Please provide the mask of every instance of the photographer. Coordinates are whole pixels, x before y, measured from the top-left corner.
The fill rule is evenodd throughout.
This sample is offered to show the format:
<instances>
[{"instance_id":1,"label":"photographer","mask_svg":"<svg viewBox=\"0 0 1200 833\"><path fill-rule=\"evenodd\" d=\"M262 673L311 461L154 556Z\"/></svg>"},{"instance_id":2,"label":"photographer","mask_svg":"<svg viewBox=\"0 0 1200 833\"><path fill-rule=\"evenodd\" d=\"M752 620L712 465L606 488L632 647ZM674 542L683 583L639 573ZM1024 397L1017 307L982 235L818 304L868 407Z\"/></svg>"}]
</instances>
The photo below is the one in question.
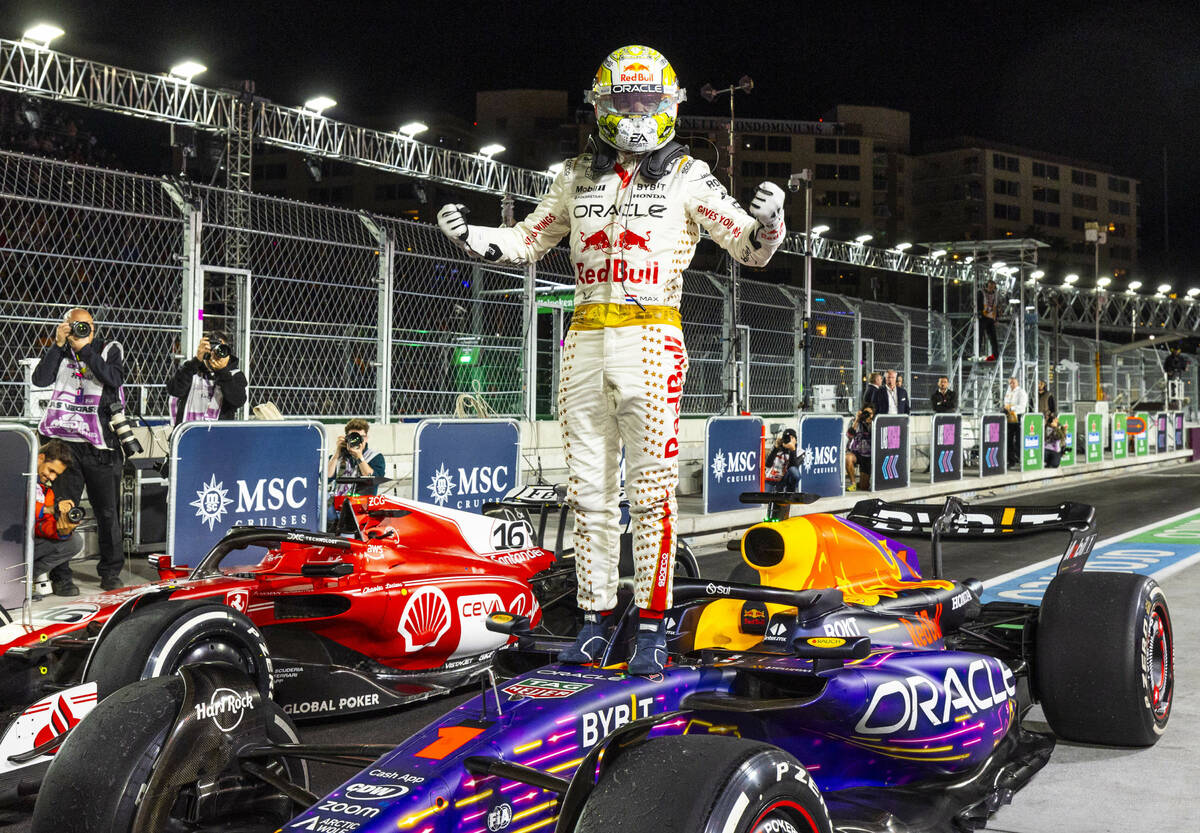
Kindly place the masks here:
<instances>
[{"instance_id":1,"label":"photographer","mask_svg":"<svg viewBox=\"0 0 1200 833\"><path fill-rule=\"evenodd\" d=\"M68 597L79 595L80 591L74 583L69 562L82 549L83 543L75 528L84 516L84 510L69 499L57 500L51 485L73 465L72 452L65 442L56 439L44 442L40 448L37 459L37 481L35 494L34 553L33 578L49 572L53 595Z\"/></svg>"},{"instance_id":2,"label":"photographer","mask_svg":"<svg viewBox=\"0 0 1200 833\"><path fill-rule=\"evenodd\" d=\"M800 466L801 456L798 450L797 434L795 430L789 428L784 430L765 459L765 479L768 490L776 492L793 492L799 489L801 474ZM786 505L772 504L771 517L787 517Z\"/></svg>"},{"instance_id":3,"label":"photographer","mask_svg":"<svg viewBox=\"0 0 1200 833\"><path fill-rule=\"evenodd\" d=\"M344 435L338 438L327 468L327 477L331 480L336 477L370 477L381 478L385 476L386 462L381 452L369 448L368 443L369 424L364 419L356 418L346 423ZM330 490L330 497L345 495L377 495L377 485L356 487L352 484L335 482Z\"/></svg>"},{"instance_id":4,"label":"photographer","mask_svg":"<svg viewBox=\"0 0 1200 833\"><path fill-rule=\"evenodd\" d=\"M238 366L238 359L234 356L226 334L222 331L216 330L206 334L200 341L194 357L185 362L167 383L166 388L171 397L170 406L174 424L197 421L233 420L247 399L247 379Z\"/></svg>"},{"instance_id":5,"label":"photographer","mask_svg":"<svg viewBox=\"0 0 1200 833\"><path fill-rule=\"evenodd\" d=\"M84 309L74 307L54 329L54 342L47 347L31 378L34 385L54 389L38 431L43 437L64 440L76 463L58 481L61 494L77 506L85 487L97 520L100 549L98 572L102 590L121 588L122 536L118 506L123 460L122 447L131 455L141 450L125 418L121 392L123 380L123 353L120 343L99 340L92 316Z\"/></svg>"},{"instance_id":6,"label":"photographer","mask_svg":"<svg viewBox=\"0 0 1200 833\"><path fill-rule=\"evenodd\" d=\"M859 411L847 432L848 441L846 459L846 468L849 484L846 488L847 491L866 490L870 488L870 474L872 447L872 422L876 411L868 404ZM855 467L856 463L861 469L856 481Z\"/></svg>"}]
</instances>

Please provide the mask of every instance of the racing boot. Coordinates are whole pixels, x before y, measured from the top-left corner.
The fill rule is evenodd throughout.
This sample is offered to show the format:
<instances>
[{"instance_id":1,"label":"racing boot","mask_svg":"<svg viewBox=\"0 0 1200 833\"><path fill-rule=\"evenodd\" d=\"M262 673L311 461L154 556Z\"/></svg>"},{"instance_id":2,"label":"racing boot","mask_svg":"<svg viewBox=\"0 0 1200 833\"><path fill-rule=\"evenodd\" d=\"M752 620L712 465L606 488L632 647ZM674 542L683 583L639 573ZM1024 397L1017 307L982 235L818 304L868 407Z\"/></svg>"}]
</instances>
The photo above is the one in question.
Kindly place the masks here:
<instances>
[{"instance_id":1,"label":"racing boot","mask_svg":"<svg viewBox=\"0 0 1200 833\"><path fill-rule=\"evenodd\" d=\"M642 617L639 621L633 652L628 663L628 674L635 676L649 676L663 671L667 660L665 620L660 617L654 618Z\"/></svg>"},{"instance_id":2,"label":"racing boot","mask_svg":"<svg viewBox=\"0 0 1200 833\"><path fill-rule=\"evenodd\" d=\"M609 642L612 628L610 612L601 612L589 611L584 613L584 624L573 645L560 651L557 657L559 662L571 664L586 664L598 661L602 656Z\"/></svg>"}]
</instances>

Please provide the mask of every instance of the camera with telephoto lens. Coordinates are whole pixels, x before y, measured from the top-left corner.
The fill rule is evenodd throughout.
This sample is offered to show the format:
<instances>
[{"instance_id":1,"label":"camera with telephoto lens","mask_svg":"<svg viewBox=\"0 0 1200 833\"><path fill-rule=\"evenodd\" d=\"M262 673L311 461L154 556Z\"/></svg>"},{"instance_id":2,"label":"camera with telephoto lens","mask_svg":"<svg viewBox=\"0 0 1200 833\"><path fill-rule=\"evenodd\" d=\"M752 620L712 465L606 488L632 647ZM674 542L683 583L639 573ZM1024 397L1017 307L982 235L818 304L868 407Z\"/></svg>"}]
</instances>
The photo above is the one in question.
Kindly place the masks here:
<instances>
[{"instance_id":1,"label":"camera with telephoto lens","mask_svg":"<svg viewBox=\"0 0 1200 833\"><path fill-rule=\"evenodd\" d=\"M210 351L205 354L205 362L213 359L220 360L231 357L231 349L228 344L223 341L218 340L210 342Z\"/></svg>"},{"instance_id":2,"label":"camera with telephoto lens","mask_svg":"<svg viewBox=\"0 0 1200 833\"><path fill-rule=\"evenodd\" d=\"M78 524L82 522L86 516L86 510L82 507L78 506L74 506L65 513L65 517L67 521L73 524Z\"/></svg>"},{"instance_id":3,"label":"camera with telephoto lens","mask_svg":"<svg viewBox=\"0 0 1200 833\"><path fill-rule=\"evenodd\" d=\"M345 434L345 442L348 447L356 448L363 444L364 439L361 433L352 431Z\"/></svg>"},{"instance_id":4,"label":"camera with telephoto lens","mask_svg":"<svg viewBox=\"0 0 1200 833\"><path fill-rule=\"evenodd\" d=\"M113 430L126 455L131 457L141 452L143 449L140 443L134 435L133 430L124 413L124 406L114 402L110 407L110 426Z\"/></svg>"},{"instance_id":5,"label":"camera with telephoto lens","mask_svg":"<svg viewBox=\"0 0 1200 833\"><path fill-rule=\"evenodd\" d=\"M92 331L92 325L86 321L72 321L70 324L70 335L75 338L80 339L88 338Z\"/></svg>"}]
</instances>

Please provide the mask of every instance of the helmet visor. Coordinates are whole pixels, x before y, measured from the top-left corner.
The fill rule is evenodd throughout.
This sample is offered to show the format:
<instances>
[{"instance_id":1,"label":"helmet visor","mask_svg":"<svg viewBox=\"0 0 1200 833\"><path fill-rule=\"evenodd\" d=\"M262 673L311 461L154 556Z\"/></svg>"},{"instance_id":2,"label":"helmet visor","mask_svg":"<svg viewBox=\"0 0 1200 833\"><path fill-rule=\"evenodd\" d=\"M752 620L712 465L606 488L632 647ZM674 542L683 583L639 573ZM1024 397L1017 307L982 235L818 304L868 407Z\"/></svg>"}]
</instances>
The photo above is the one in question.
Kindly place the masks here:
<instances>
[{"instance_id":1,"label":"helmet visor","mask_svg":"<svg viewBox=\"0 0 1200 833\"><path fill-rule=\"evenodd\" d=\"M594 102L600 113L620 115L654 115L668 111L676 102L676 96L660 92L638 92L620 92L600 93L595 95Z\"/></svg>"}]
</instances>

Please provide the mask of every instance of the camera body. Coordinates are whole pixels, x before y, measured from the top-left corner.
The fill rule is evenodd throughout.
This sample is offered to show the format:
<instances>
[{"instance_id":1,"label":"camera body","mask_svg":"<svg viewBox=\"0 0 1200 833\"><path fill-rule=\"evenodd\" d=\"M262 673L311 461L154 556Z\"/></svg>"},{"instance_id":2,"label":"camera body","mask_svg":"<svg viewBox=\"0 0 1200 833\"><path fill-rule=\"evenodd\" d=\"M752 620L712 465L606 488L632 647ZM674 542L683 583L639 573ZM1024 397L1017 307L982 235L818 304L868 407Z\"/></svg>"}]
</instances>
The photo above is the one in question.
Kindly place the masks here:
<instances>
[{"instance_id":1,"label":"camera body","mask_svg":"<svg viewBox=\"0 0 1200 833\"><path fill-rule=\"evenodd\" d=\"M82 339L87 338L92 332L92 324L86 321L72 321L70 324L70 335L75 338Z\"/></svg>"},{"instance_id":2,"label":"camera body","mask_svg":"<svg viewBox=\"0 0 1200 833\"><path fill-rule=\"evenodd\" d=\"M110 406L110 419L109 423L122 447L126 456L134 456L143 450L141 445L133 433L133 429L125 415L124 405L114 402Z\"/></svg>"},{"instance_id":3,"label":"camera body","mask_svg":"<svg viewBox=\"0 0 1200 833\"><path fill-rule=\"evenodd\" d=\"M65 515L66 520L73 524L79 524L86 518L86 510L80 506L74 506L66 512Z\"/></svg>"}]
</instances>

